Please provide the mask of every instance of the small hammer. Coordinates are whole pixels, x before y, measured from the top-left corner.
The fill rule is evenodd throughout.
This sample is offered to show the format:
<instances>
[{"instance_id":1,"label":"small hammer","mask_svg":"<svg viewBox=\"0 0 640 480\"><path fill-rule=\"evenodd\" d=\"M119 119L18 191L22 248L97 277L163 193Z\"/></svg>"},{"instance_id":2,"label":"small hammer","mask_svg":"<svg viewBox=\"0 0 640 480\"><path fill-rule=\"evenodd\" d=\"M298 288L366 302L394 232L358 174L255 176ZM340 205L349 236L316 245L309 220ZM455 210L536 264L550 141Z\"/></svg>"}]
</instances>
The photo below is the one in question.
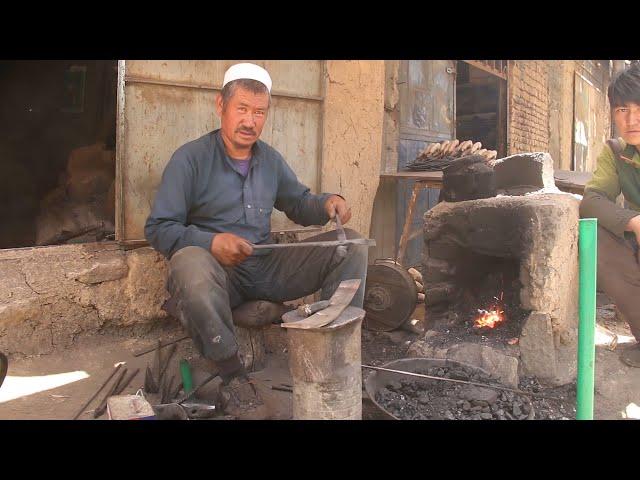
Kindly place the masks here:
<instances>
[{"instance_id":1,"label":"small hammer","mask_svg":"<svg viewBox=\"0 0 640 480\"><path fill-rule=\"evenodd\" d=\"M337 237L339 242L343 242L346 241L346 235L339 216L336 212L335 216L336 226ZM347 248L344 244L337 247L337 252L338 256L342 258L346 257L347 253Z\"/></svg>"}]
</instances>

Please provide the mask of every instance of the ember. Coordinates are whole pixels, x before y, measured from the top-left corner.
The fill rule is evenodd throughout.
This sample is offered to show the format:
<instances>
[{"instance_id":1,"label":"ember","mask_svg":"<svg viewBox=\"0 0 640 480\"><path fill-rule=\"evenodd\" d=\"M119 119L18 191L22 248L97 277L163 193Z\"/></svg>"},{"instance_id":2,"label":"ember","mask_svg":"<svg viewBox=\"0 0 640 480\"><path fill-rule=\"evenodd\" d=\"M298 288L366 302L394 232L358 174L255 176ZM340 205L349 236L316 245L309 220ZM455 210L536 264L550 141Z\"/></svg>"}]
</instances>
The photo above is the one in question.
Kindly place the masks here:
<instances>
[{"instance_id":1,"label":"ember","mask_svg":"<svg viewBox=\"0 0 640 480\"><path fill-rule=\"evenodd\" d=\"M505 318L504 311L501 302L503 298L503 292L501 292L500 299L494 297L497 301L497 303L490 306L488 310L482 309L478 309L479 315L474 319L474 328L490 328L492 329L504 322Z\"/></svg>"},{"instance_id":2,"label":"ember","mask_svg":"<svg viewBox=\"0 0 640 480\"><path fill-rule=\"evenodd\" d=\"M477 311L481 314L474 320L474 326L478 328L494 328L498 325L504 321L504 311L500 310L486 310L480 309Z\"/></svg>"}]
</instances>

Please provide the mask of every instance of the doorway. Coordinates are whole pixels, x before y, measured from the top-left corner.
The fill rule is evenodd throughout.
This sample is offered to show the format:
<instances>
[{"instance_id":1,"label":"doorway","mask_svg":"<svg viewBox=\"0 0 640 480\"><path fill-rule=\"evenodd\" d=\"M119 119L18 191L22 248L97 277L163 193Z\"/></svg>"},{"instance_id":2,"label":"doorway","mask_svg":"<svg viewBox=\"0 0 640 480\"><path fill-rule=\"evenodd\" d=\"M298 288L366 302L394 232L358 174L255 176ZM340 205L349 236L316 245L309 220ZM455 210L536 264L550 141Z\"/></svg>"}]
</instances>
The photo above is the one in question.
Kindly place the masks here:
<instances>
[{"instance_id":1,"label":"doorway","mask_svg":"<svg viewBox=\"0 0 640 480\"><path fill-rule=\"evenodd\" d=\"M117 61L61 61L0 61L0 132L0 203L3 207L0 214L0 248L12 248L106 240L114 233L115 197L114 193Z\"/></svg>"}]
</instances>

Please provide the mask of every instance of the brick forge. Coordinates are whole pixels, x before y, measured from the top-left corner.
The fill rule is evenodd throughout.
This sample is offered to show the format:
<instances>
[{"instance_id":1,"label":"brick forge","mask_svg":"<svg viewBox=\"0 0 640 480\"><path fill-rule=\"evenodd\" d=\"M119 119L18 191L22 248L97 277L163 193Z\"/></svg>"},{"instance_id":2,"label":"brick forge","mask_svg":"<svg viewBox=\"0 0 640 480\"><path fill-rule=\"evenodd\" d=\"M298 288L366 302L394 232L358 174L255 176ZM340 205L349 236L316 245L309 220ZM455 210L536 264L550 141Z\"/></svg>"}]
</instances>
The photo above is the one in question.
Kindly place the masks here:
<instances>
[{"instance_id":1,"label":"brick forge","mask_svg":"<svg viewBox=\"0 0 640 480\"><path fill-rule=\"evenodd\" d=\"M533 375L549 385L563 385L575 379L578 313L578 198L561 192L553 184L552 161L550 155L537 153L508 157L492 164L493 176L487 183L486 169L481 169L482 182L467 181L467 185L485 185L495 196L488 197L487 192L476 192L477 199L469 199L469 191L460 193L460 183L444 181L443 197L464 197L465 201L443 201L424 215L424 233L425 245L423 262L426 296L426 318L431 321L431 330L409 350L415 355L448 358L475 364L492 372L508 384L517 385L519 375ZM479 309L486 309L494 302L502 305L507 320L493 329L473 327Z\"/></svg>"}]
</instances>

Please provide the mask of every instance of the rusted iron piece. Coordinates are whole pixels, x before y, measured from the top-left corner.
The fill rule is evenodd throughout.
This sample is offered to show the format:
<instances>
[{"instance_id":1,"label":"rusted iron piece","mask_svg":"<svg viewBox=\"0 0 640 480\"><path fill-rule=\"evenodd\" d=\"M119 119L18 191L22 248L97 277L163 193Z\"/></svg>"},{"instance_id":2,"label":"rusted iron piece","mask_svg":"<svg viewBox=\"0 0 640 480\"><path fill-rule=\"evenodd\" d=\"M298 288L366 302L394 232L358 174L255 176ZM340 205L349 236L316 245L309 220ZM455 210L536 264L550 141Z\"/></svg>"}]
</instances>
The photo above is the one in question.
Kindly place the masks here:
<instances>
[{"instance_id":1,"label":"rusted iron piece","mask_svg":"<svg viewBox=\"0 0 640 480\"><path fill-rule=\"evenodd\" d=\"M192 398L200 389L214 379L219 376L219 372L214 372L207 378L201 383L190 391L190 392L185 395L179 400L174 403L181 404Z\"/></svg>"},{"instance_id":2,"label":"rusted iron piece","mask_svg":"<svg viewBox=\"0 0 640 480\"><path fill-rule=\"evenodd\" d=\"M108 377L99 388L91 397L81 408L72 419L75 420L84 412L87 407L99 394L124 364L125 363L118 363L114 369Z\"/></svg>"},{"instance_id":3,"label":"rusted iron piece","mask_svg":"<svg viewBox=\"0 0 640 480\"><path fill-rule=\"evenodd\" d=\"M154 346L154 347L142 349L132 353L133 357L138 357L147 353L154 351L157 347ZM191 338L187 335L174 340L169 341L165 342L162 343L162 347L164 347L181 341Z\"/></svg>"},{"instance_id":4,"label":"rusted iron piece","mask_svg":"<svg viewBox=\"0 0 640 480\"><path fill-rule=\"evenodd\" d=\"M284 323L281 325L286 328L307 329L323 327L333 322L347 307L353 298L361 283L360 279L343 280L332 296L328 307L304 319L295 321L298 316L291 316L287 317L288 313L283 317Z\"/></svg>"},{"instance_id":5,"label":"rusted iron piece","mask_svg":"<svg viewBox=\"0 0 640 480\"><path fill-rule=\"evenodd\" d=\"M157 393L159 388L159 387L154 378L149 366L147 366L145 374L144 387L145 392L150 393Z\"/></svg>"},{"instance_id":6,"label":"rusted iron piece","mask_svg":"<svg viewBox=\"0 0 640 480\"><path fill-rule=\"evenodd\" d=\"M102 415L106 409L106 403L109 397L115 394L125 375L127 371L126 367L124 370L122 370L114 383L99 405L94 411L93 416L94 419Z\"/></svg>"},{"instance_id":7,"label":"rusted iron piece","mask_svg":"<svg viewBox=\"0 0 640 480\"><path fill-rule=\"evenodd\" d=\"M177 349L177 345L173 344L169 350L168 354L162 366L161 365L160 376L159 378L162 383L164 382L165 374L169 366L171 360Z\"/></svg>"}]
</instances>

